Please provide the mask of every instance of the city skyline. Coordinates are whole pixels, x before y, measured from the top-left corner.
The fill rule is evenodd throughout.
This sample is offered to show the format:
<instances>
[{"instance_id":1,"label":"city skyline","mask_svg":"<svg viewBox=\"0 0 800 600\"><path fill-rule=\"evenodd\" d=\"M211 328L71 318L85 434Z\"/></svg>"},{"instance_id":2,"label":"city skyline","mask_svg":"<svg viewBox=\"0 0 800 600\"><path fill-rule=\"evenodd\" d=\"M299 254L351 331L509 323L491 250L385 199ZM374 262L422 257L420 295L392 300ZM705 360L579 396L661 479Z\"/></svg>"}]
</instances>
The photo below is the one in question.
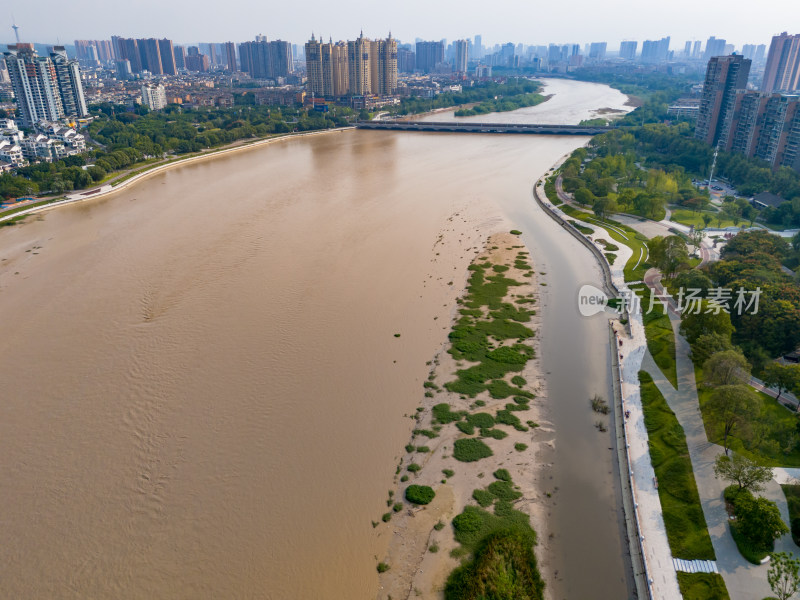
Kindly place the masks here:
<instances>
[{"instance_id":1,"label":"city skyline","mask_svg":"<svg viewBox=\"0 0 800 600\"><path fill-rule=\"evenodd\" d=\"M487 15L484 5L460 3L455 25L452 7L411 1L400 11L388 10L353 18L357 5L313 3L300 19L291 5L255 6L235 0L227 5L226 15L248 15L240 19L221 19L209 4L209 11L198 10L197 3L175 2L167 4L144 0L110 31L105 7L94 0L76 0L72 10L57 21L42 20L39 15L57 6L52 0L15 6L14 18L22 41L46 43L69 43L74 39L106 38L113 34L130 37L165 37L186 45L204 39L241 41L263 32L271 39L284 39L296 44L303 44L313 32L321 38L347 39L355 26L370 38L384 38L391 32L394 38L412 44L416 38L453 40L482 35L484 44L489 46L512 41L528 44L608 42L609 51L615 51L623 40L656 40L670 35L673 49L680 48L685 40L704 40L713 34L739 47L747 43L765 43L786 28L784 24L800 17L800 9L782 0L767 0L760 5L761 14L780 14L780 19L747 20L740 17L749 8L742 2L730 2L722 12L716 6L680 0L667 11L657 9L651 2L633 6L615 0L598 5L587 0L578 0L570 5L569 15L581 14L581 21L565 19L560 5L525 6L505 1L493 4L494 19ZM11 17L10 13L0 18L0 43L15 43Z\"/></svg>"}]
</instances>

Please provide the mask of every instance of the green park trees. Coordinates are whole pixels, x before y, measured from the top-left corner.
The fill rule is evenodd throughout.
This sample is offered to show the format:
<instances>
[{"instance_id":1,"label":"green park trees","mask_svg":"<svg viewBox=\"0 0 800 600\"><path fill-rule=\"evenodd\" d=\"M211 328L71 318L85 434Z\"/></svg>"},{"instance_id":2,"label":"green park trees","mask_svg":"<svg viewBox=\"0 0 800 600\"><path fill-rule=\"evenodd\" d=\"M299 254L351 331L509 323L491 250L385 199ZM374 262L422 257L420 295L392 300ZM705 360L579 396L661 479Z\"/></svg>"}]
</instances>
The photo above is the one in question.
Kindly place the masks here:
<instances>
[{"instance_id":1,"label":"green park trees","mask_svg":"<svg viewBox=\"0 0 800 600\"><path fill-rule=\"evenodd\" d=\"M731 336L734 330L730 315L724 311L720 310L715 312L713 307L706 300L702 300L699 311L683 315L680 330L690 343L694 344L701 336L708 334L717 334L730 340Z\"/></svg>"},{"instance_id":2,"label":"green park trees","mask_svg":"<svg viewBox=\"0 0 800 600\"><path fill-rule=\"evenodd\" d=\"M737 528L740 533L759 549L771 549L776 539L789 532L788 528L781 518L780 511L775 503L763 497L754 497L748 493L742 493L737 496L736 505Z\"/></svg>"},{"instance_id":3,"label":"green park trees","mask_svg":"<svg viewBox=\"0 0 800 600\"><path fill-rule=\"evenodd\" d=\"M787 600L796 594L800 587L800 559L795 558L793 554L781 552L771 554L770 567L767 574L767 580L773 593L778 600Z\"/></svg>"},{"instance_id":4,"label":"green park trees","mask_svg":"<svg viewBox=\"0 0 800 600\"><path fill-rule=\"evenodd\" d=\"M773 361L764 367L761 377L764 383L768 387L776 387L778 390L778 400L784 391L794 390L800 386L800 365L784 365Z\"/></svg>"},{"instance_id":5,"label":"green park trees","mask_svg":"<svg viewBox=\"0 0 800 600\"><path fill-rule=\"evenodd\" d=\"M746 490L752 492L758 492L764 490L764 485L772 479L772 469L761 465L739 454L730 455L722 454L717 457L714 467L715 477L728 481L737 485L739 490Z\"/></svg>"},{"instance_id":6,"label":"green park trees","mask_svg":"<svg viewBox=\"0 0 800 600\"><path fill-rule=\"evenodd\" d=\"M658 267L667 278L672 278L678 270L688 264L688 252L684 240L678 236L672 235L670 236L657 236L651 239L649 245L651 263Z\"/></svg>"},{"instance_id":7,"label":"green park trees","mask_svg":"<svg viewBox=\"0 0 800 600\"><path fill-rule=\"evenodd\" d=\"M758 415L759 411L758 398L749 386L738 384L734 385L723 385L715 388L707 402L707 409L712 412L722 428L722 437L723 445L726 455L729 453L729 438L736 429L747 423Z\"/></svg>"}]
</instances>

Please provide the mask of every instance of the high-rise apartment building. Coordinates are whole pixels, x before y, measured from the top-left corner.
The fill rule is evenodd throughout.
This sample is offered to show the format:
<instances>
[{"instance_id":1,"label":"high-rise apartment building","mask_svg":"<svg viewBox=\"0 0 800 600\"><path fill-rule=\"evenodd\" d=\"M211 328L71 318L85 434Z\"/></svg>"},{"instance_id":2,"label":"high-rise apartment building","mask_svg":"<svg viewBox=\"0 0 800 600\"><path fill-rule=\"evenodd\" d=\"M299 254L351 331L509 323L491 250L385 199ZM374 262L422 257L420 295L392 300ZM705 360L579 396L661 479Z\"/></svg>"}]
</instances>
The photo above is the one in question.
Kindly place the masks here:
<instances>
[{"instance_id":1,"label":"high-rise apartment building","mask_svg":"<svg viewBox=\"0 0 800 600\"><path fill-rule=\"evenodd\" d=\"M224 45L225 58L226 66L227 70L233 73L237 71L236 50L235 44L232 42L226 42Z\"/></svg>"},{"instance_id":2,"label":"high-rise apartment building","mask_svg":"<svg viewBox=\"0 0 800 600\"><path fill-rule=\"evenodd\" d=\"M475 60L479 60L483 58L483 54L482 37L481 35L475 35L474 37L472 55Z\"/></svg>"},{"instance_id":3,"label":"high-rise apartment building","mask_svg":"<svg viewBox=\"0 0 800 600\"><path fill-rule=\"evenodd\" d=\"M391 36L384 40L371 40L364 38L363 34L355 41L322 43L313 35L305 45L305 57L308 80L307 90L317 97L339 97L349 95L359 96L368 94L389 95L395 93L397 86L398 54L397 43Z\"/></svg>"},{"instance_id":4,"label":"high-rise apartment building","mask_svg":"<svg viewBox=\"0 0 800 600\"><path fill-rule=\"evenodd\" d=\"M131 69L133 73L142 73L142 62L137 40L132 38L123 38L116 36L112 36L112 41L116 58L121 60L126 59L130 62Z\"/></svg>"},{"instance_id":5,"label":"high-rise apartment building","mask_svg":"<svg viewBox=\"0 0 800 600\"><path fill-rule=\"evenodd\" d=\"M210 61L208 57L200 52L198 47L192 46L188 48L186 56L184 58L185 67L187 71L202 72L206 72L210 70Z\"/></svg>"},{"instance_id":6,"label":"high-rise apartment building","mask_svg":"<svg viewBox=\"0 0 800 600\"><path fill-rule=\"evenodd\" d=\"M454 48L454 61L453 70L457 73L466 74L468 63L468 44L467 40L463 39L461 40L456 40L453 42Z\"/></svg>"},{"instance_id":7,"label":"high-rise apartment building","mask_svg":"<svg viewBox=\"0 0 800 600\"><path fill-rule=\"evenodd\" d=\"M707 40L703 59L706 61L715 56L725 56L725 48L727 43L725 39L718 39L712 36Z\"/></svg>"},{"instance_id":8,"label":"high-rise apartment building","mask_svg":"<svg viewBox=\"0 0 800 600\"><path fill-rule=\"evenodd\" d=\"M694 59L699 59L701 55L701 50L702 44L700 40L698 40L694 42L692 50L691 58Z\"/></svg>"},{"instance_id":9,"label":"high-rise apartment building","mask_svg":"<svg viewBox=\"0 0 800 600\"><path fill-rule=\"evenodd\" d=\"M709 60L702 93L700 107L695 130L695 137L713 145L719 144L725 148L733 116L737 92L746 88L751 62L740 55L714 56Z\"/></svg>"},{"instance_id":10,"label":"high-rise apartment building","mask_svg":"<svg viewBox=\"0 0 800 600\"><path fill-rule=\"evenodd\" d=\"M443 42L430 41L432 42L421 41L416 43L416 70L426 73L432 73L436 68L436 66L444 62L444 46Z\"/></svg>"},{"instance_id":11,"label":"high-rise apartment building","mask_svg":"<svg viewBox=\"0 0 800 600\"><path fill-rule=\"evenodd\" d=\"M762 83L761 90L765 92L780 91L792 92L800 89L800 35L789 35L785 32L772 38Z\"/></svg>"},{"instance_id":12,"label":"high-rise apartment building","mask_svg":"<svg viewBox=\"0 0 800 600\"><path fill-rule=\"evenodd\" d=\"M111 40L75 40L76 55L78 60L87 63L93 63L97 61L105 63L114 60L115 57Z\"/></svg>"},{"instance_id":13,"label":"high-rise apartment building","mask_svg":"<svg viewBox=\"0 0 800 600\"><path fill-rule=\"evenodd\" d=\"M183 46L173 46L173 52L176 69L186 69L185 60L185 50Z\"/></svg>"},{"instance_id":14,"label":"high-rise apartment building","mask_svg":"<svg viewBox=\"0 0 800 600\"><path fill-rule=\"evenodd\" d=\"M167 100L164 85L160 84L145 83L141 88L142 100L143 104L153 111L160 110L167 106Z\"/></svg>"},{"instance_id":15,"label":"high-rise apartment building","mask_svg":"<svg viewBox=\"0 0 800 600\"><path fill-rule=\"evenodd\" d=\"M268 42L264 36L257 36L262 39L250 42L245 42L239 45L239 52L242 71L247 72L253 79L271 79L281 77L287 77L293 69L292 47L290 43L279 40Z\"/></svg>"},{"instance_id":16,"label":"high-rise apartment building","mask_svg":"<svg viewBox=\"0 0 800 600\"><path fill-rule=\"evenodd\" d=\"M363 37L363 33L355 40L347 42L348 50L348 80L349 94L358 96L371 93L372 89L371 76L372 72L370 51L372 48L369 40Z\"/></svg>"},{"instance_id":17,"label":"high-rise apartment building","mask_svg":"<svg viewBox=\"0 0 800 600\"><path fill-rule=\"evenodd\" d=\"M737 92L734 111L726 146L727 150L762 159L770 163L774 170L784 165L800 172L800 96L750 91Z\"/></svg>"},{"instance_id":18,"label":"high-rise apartment building","mask_svg":"<svg viewBox=\"0 0 800 600\"><path fill-rule=\"evenodd\" d=\"M57 45L49 57L39 57L31 44L9 45L4 55L11 82L15 95L19 112L19 119L23 126L30 127L42 120L55 121L65 117L85 117L88 113L82 87L78 62L67 58L65 49Z\"/></svg>"},{"instance_id":19,"label":"high-rise apartment building","mask_svg":"<svg viewBox=\"0 0 800 600\"><path fill-rule=\"evenodd\" d=\"M166 39L167 38L158 40L158 44L161 66L164 75L177 75L177 65L175 59L174 49L172 40Z\"/></svg>"},{"instance_id":20,"label":"high-rise apartment building","mask_svg":"<svg viewBox=\"0 0 800 600\"><path fill-rule=\"evenodd\" d=\"M69 60L66 50L63 46L54 46L50 57L55 69L57 83L65 116L82 118L88 116L88 109L84 94L78 60Z\"/></svg>"},{"instance_id":21,"label":"high-rise apartment building","mask_svg":"<svg viewBox=\"0 0 800 600\"><path fill-rule=\"evenodd\" d=\"M414 51L406 48L398 48L398 72L403 73L413 73L415 66L416 56Z\"/></svg>"},{"instance_id":22,"label":"high-rise apartment building","mask_svg":"<svg viewBox=\"0 0 800 600\"><path fill-rule=\"evenodd\" d=\"M645 63L656 63L666 61L669 56L670 36L659 40L647 40L643 42L641 56L640 60Z\"/></svg>"},{"instance_id":23,"label":"high-rise apartment building","mask_svg":"<svg viewBox=\"0 0 800 600\"><path fill-rule=\"evenodd\" d=\"M620 45L620 58L630 60L634 60L636 56L636 53L638 45L638 41L622 41Z\"/></svg>"},{"instance_id":24,"label":"high-rise apartment building","mask_svg":"<svg viewBox=\"0 0 800 600\"><path fill-rule=\"evenodd\" d=\"M137 44L140 52L142 69L147 71L155 75L159 75L163 74L159 44L157 39L153 38L137 39Z\"/></svg>"},{"instance_id":25,"label":"high-rise apartment building","mask_svg":"<svg viewBox=\"0 0 800 600\"><path fill-rule=\"evenodd\" d=\"M607 49L607 42L596 42L590 44L589 52L588 56L592 59L599 60L603 60L605 57Z\"/></svg>"}]
</instances>

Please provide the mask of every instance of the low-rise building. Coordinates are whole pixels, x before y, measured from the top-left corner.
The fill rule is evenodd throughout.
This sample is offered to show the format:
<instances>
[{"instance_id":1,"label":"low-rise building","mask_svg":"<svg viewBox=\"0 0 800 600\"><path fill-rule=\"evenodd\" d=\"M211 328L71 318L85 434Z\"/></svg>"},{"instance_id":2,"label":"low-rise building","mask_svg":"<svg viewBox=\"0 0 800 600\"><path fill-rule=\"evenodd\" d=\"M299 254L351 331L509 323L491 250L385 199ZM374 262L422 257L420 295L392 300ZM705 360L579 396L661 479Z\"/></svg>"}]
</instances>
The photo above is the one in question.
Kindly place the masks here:
<instances>
[{"instance_id":1,"label":"low-rise building","mask_svg":"<svg viewBox=\"0 0 800 600\"><path fill-rule=\"evenodd\" d=\"M25 138L20 145L24 157L30 161L40 161L51 162L59 160L67 156L67 152L64 146L64 143L59 140L53 139L43 134L36 134L32 136Z\"/></svg>"},{"instance_id":2,"label":"low-rise building","mask_svg":"<svg viewBox=\"0 0 800 600\"><path fill-rule=\"evenodd\" d=\"M0 142L0 172L8 171L27 165L20 146L7 140L3 139Z\"/></svg>"}]
</instances>

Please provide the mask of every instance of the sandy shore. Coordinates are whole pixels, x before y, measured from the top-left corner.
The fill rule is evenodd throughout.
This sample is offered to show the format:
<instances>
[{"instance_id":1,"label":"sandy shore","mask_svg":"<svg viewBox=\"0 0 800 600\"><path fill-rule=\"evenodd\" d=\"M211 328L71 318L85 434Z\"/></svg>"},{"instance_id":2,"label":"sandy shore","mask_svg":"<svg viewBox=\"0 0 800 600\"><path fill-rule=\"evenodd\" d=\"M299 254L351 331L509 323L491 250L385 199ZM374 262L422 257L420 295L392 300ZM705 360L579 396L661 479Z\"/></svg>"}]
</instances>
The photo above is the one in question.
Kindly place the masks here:
<instances>
[{"instance_id":1,"label":"sandy shore","mask_svg":"<svg viewBox=\"0 0 800 600\"><path fill-rule=\"evenodd\" d=\"M71 194L67 195L66 199L0 216L0 222L49 210L71 204L104 198L120 191L126 189L151 176L173 168L196 162L255 148L293 138L337 132L353 129L353 127L338 128L280 135L256 140L239 140L226 147L214 149L203 153L173 160L147 168L127 179L116 184L108 184L86 190L79 190Z\"/></svg>"},{"instance_id":2,"label":"sandy shore","mask_svg":"<svg viewBox=\"0 0 800 600\"><path fill-rule=\"evenodd\" d=\"M485 487L494 480L492 473L499 468L507 468L523 496L514 503L516 509L527 512L540 541L535 551L542 576L549 585L557 575L547 561L549 533L547 525L548 505L551 501L546 492L552 461L554 432L548 420L546 385L538 360L540 340L535 336L527 342L536 350L536 358L528 362L521 374L527 381L525 388L536 395L528 410L515 413L523 423L533 421L539 425L526 431L518 431L512 427L500 426L509 436L501 440L485 439L494 456L470 463L459 462L451 456L454 441L465 436L453 425L443 425L437 438L429 439L422 435L412 436L411 444L429 446L430 453L404 453L395 479L394 502L403 501L403 511L393 514L391 521L377 525L378 534L391 534L387 555L378 559L390 566L380 577L379 599L418 598L440 598L448 575L461 562L449 554L460 545L454 540L451 520L468 505L477 505L472 498L473 490ZM475 259L510 266L507 276L524 284L510 289L506 301L513 302L513 296L533 295L534 301L530 306L537 312L526 325L538 333L541 318L538 311L539 285L537 276L527 277L512 265L517 252L526 250L517 237L506 232L489 236L484 249ZM503 409L510 399L493 399L486 391L470 399L440 388L429 397L420 389L421 401L416 428L433 430L431 409L435 405L447 401L453 411L465 410L493 413ZM454 379L454 372L463 366L448 353L449 341L430 362L430 373L438 387ZM405 487L411 483L431 486L437 493L432 503L418 508L403 499ZM413 462L423 467L417 474L409 473L406 467ZM514 449L518 442L529 447L521 452ZM456 472L451 478L442 474L445 468ZM475 408L475 400L485 401L485 407ZM404 474L409 477L407 482L399 481ZM437 522L445 525L436 530Z\"/></svg>"}]
</instances>

